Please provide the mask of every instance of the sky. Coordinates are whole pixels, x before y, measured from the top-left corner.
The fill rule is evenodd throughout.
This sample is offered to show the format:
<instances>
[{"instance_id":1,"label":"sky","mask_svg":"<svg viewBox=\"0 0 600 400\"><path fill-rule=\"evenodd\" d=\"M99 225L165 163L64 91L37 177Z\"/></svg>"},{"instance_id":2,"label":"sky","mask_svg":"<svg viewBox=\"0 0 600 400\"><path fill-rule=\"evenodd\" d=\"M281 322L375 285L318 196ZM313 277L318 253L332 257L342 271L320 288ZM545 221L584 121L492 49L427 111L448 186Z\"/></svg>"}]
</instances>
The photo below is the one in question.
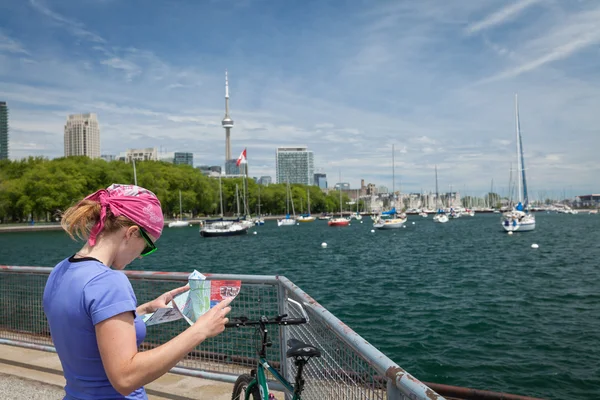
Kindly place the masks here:
<instances>
[{"instance_id":1,"label":"sky","mask_svg":"<svg viewBox=\"0 0 600 400\"><path fill-rule=\"evenodd\" d=\"M439 186L478 196L489 190L493 178L496 191L507 191L511 167L516 168L515 93L518 97L528 185L533 196L599 192L600 115L600 2L592 0L422 0L418 1L328 0L282 1L270 0L10 0L0 2L0 101L7 101L10 111L10 155L12 159L41 155L51 158L63 156L64 123L68 114L96 112L101 126L101 154L118 154L129 148L156 147L165 152L193 151L195 164L224 165L224 72L229 71L233 156L246 148L251 176L274 175L276 147L306 145L315 155L315 172L326 172L330 186L340 179L358 187L360 179L406 192L435 190L434 166L438 166ZM395 177L392 181L392 145L395 150Z\"/></svg>"}]
</instances>

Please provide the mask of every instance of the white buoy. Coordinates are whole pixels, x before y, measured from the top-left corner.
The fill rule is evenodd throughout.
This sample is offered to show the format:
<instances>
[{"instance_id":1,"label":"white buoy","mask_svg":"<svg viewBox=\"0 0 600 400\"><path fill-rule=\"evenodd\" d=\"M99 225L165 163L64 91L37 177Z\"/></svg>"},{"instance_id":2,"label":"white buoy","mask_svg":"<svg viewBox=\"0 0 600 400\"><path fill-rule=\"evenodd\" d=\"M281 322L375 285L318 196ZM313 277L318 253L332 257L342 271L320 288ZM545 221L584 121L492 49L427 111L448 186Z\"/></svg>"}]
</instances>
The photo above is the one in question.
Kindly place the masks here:
<instances>
[{"instance_id":1,"label":"white buoy","mask_svg":"<svg viewBox=\"0 0 600 400\"><path fill-rule=\"evenodd\" d=\"M401 226L404 228L406 228L406 225Z\"/></svg>"},{"instance_id":2,"label":"white buoy","mask_svg":"<svg viewBox=\"0 0 600 400\"><path fill-rule=\"evenodd\" d=\"M296 224L299 225L299 223Z\"/></svg>"},{"instance_id":3,"label":"white buoy","mask_svg":"<svg viewBox=\"0 0 600 400\"><path fill-rule=\"evenodd\" d=\"M412 222L412 225L415 225L415 222Z\"/></svg>"},{"instance_id":4,"label":"white buoy","mask_svg":"<svg viewBox=\"0 0 600 400\"><path fill-rule=\"evenodd\" d=\"M362 224L363 222L364 221L359 222Z\"/></svg>"},{"instance_id":5,"label":"white buoy","mask_svg":"<svg viewBox=\"0 0 600 400\"><path fill-rule=\"evenodd\" d=\"M512 231L508 231L508 235L513 235L513 232Z\"/></svg>"},{"instance_id":6,"label":"white buoy","mask_svg":"<svg viewBox=\"0 0 600 400\"><path fill-rule=\"evenodd\" d=\"M376 232L372 229L371 232L372 233Z\"/></svg>"},{"instance_id":7,"label":"white buoy","mask_svg":"<svg viewBox=\"0 0 600 400\"><path fill-rule=\"evenodd\" d=\"M328 243L325 242L321 243L321 247L324 248L328 247L327 246L327 244Z\"/></svg>"},{"instance_id":8,"label":"white buoy","mask_svg":"<svg viewBox=\"0 0 600 400\"><path fill-rule=\"evenodd\" d=\"M189 224L190 228L192 225L193 224Z\"/></svg>"},{"instance_id":9,"label":"white buoy","mask_svg":"<svg viewBox=\"0 0 600 400\"><path fill-rule=\"evenodd\" d=\"M539 245L534 243L534 244L531 245L531 248L535 249L539 248Z\"/></svg>"},{"instance_id":10,"label":"white buoy","mask_svg":"<svg viewBox=\"0 0 600 400\"><path fill-rule=\"evenodd\" d=\"M351 226L350 222L348 225L349 226Z\"/></svg>"},{"instance_id":11,"label":"white buoy","mask_svg":"<svg viewBox=\"0 0 600 400\"><path fill-rule=\"evenodd\" d=\"M255 235L258 233L255 231L252 233Z\"/></svg>"}]
</instances>

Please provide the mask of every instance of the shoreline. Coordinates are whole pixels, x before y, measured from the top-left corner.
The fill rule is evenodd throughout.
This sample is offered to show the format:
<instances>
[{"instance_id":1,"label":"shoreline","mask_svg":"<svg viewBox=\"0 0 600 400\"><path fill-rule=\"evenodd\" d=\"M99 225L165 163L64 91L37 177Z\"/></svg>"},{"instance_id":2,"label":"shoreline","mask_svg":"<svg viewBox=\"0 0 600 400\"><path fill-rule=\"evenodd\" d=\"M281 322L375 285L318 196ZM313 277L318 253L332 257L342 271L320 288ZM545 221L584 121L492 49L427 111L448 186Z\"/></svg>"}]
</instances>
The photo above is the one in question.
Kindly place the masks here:
<instances>
[{"instance_id":1,"label":"shoreline","mask_svg":"<svg viewBox=\"0 0 600 400\"><path fill-rule=\"evenodd\" d=\"M50 223L43 222L35 224L25 223L0 224L0 233L25 232L50 231L55 231L62 230L60 223ZM205 217L201 218L195 218L187 221L191 225L199 225L207 220L218 218L219 217ZM282 219L286 217L285 215L271 215L262 217L265 221L272 220ZM579 213L584 214L590 214L590 212L595 210L585 209L575 210ZM492 214L494 211L476 211L476 214ZM164 227L168 229L168 224L175 220L165 220ZM374 214L368 213L360 213L364 218ZM354 215L354 213L345 213L342 215L347 216ZM537 213L542 213L546 212L541 210L533 212ZM407 213L407 215L419 215L416 213ZM428 215L432 215L436 213L428 213ZM329 215L338 215L336 213ZM234 218L232 217L223 217L226 218Z\"/></svg>"}]
</instances>

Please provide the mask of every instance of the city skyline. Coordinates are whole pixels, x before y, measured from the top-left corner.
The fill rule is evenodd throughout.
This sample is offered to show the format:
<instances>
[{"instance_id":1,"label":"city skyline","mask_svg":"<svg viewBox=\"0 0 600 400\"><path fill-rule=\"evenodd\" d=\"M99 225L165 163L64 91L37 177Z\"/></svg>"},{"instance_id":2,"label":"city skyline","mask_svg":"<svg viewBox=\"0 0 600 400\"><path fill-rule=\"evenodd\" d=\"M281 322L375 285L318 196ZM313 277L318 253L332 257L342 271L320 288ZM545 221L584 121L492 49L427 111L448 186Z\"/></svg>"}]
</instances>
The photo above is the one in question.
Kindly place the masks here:
<instances>
[{"instance_id":1,"label":"city skyline","mask_svg":"<svg viewBox=\"0 0 600 400\"><path fill-rule=\"evenodd\" d=\"M595 151L600 143L600 118L595 111L600 100L597 60L593 52L600 39L600 6L594 2L555 3L539 0L438 3L434 2L382 2L368 8L363 4L307 4L300 10L289 4L272 6L259 2L231 2L231 7L182 1L177 8L153 4L141 20L135 2L30 0L8 5L0 17L0 83L11 110L10 158L15 159L30 155L61 156L61 134L66 114L94 111L102 121L102 154L116 154L124 148L164 147L171 151L194 152L196 164L223 165L223 72L229 69L236 129L231 136L231 151L234 156L247 147L251 176L275 176L274 149L304 143L315 153L315 166L333 178L341 169L344 180L356 187L360 179L408 192L431 191L434 186L433 166L438 165L441 188L452 186L465 192L485 192L494 178L497 187L508 187L510 163L516 164L513 96L518 92L529 188L533 195L541 191L596 193L598 172ZM396 183L391 180L391 145L396 144ZM139 26L135 36L126 30L126 20ZM220 29L224 15L232 19L227 32ZM312 31L300 34L308 24ZM248 17L258 22L247 26ZM200 23L192 16L202 15Z\"/></svg>"}]
</instances>

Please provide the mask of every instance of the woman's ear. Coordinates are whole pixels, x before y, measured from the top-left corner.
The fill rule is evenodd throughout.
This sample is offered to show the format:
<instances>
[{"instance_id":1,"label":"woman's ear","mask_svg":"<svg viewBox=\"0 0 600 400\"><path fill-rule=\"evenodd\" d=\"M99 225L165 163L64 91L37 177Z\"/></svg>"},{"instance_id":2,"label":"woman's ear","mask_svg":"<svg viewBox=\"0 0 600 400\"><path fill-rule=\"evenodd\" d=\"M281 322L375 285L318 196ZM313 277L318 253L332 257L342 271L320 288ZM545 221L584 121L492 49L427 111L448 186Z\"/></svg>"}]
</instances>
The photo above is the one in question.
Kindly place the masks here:
<instances>
[{"instance_id":1,"label":"woman's ear","mask_svg":"<svg viewBox=\"0 0 600 400\"><path fill-rule=\"evenodd\" d=\"M131 226L127 228L125 232L125 239L128 240L135 235L139 230L140 229L136 226Z\"/></svg>"}]
</instances>

